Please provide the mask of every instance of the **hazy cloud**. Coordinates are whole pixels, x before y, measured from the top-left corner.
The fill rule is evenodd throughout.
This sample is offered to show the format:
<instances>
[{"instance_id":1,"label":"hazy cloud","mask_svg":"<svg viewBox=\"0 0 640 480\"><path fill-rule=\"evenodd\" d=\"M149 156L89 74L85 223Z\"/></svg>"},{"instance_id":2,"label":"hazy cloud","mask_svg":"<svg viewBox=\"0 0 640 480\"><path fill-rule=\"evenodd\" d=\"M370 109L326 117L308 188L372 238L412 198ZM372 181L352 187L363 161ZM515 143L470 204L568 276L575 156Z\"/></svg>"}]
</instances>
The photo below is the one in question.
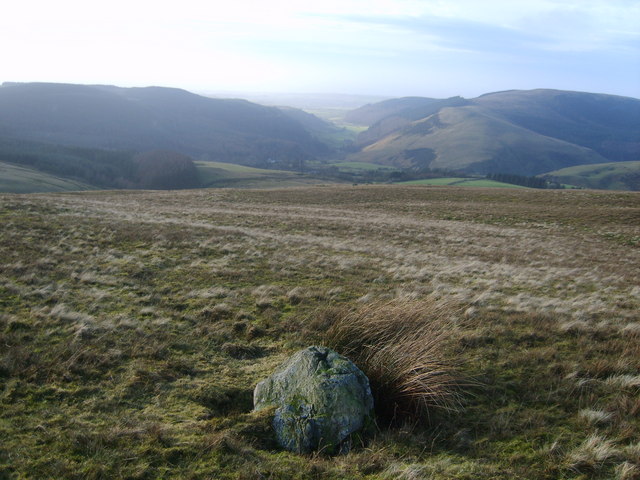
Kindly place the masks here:
<instances>
[{"instance_id":1,"label":"hazy cloud","mask_svg":"<svg viewBox=\"0 0 640 480\"><path fill-rule=\"evenodd\" d=\"M44 1L26 0L5 4L0 19L0 41L3 46L3 80L31 80L181 86L192 89L230 89L316 91L362 91L367 93L441 95L474 95L490 89L548 87L584 89L640 96L640 2L628 0L581 0L490 1L462 0L326 0L322 2L236 0L224 6L218 2L187 0L179 2L114 0L102 3L72 0Z\"/></svg>"}]
</instances>

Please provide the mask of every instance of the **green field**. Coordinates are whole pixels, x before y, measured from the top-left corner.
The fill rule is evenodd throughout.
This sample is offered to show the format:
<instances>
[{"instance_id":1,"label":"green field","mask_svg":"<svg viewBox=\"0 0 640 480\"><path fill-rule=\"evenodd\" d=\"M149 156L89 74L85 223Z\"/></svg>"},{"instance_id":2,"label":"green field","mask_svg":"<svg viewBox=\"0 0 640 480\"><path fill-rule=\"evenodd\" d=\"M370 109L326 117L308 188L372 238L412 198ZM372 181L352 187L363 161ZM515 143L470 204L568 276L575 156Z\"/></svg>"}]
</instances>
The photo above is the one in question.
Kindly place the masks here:
<instances>
[{"instance_id":1,"label":"green field","mask_svg":"<svg viewBox=\"0 0 640 480\"><path fill-rule=\"evenodd\" d=\"M342 128L346 128L354 134L360 133L368 128L367 126L355 125L349 123L345 121L344 116L351 110L347 108L316 108L310 109L306 108L305 111L334 124Z\"/></svg>"},{"instance_id":2,"label":"green field","mask_svg":"<svg viewBox=\"0 0 640 480\"><path fill-rule=\"evenodd\" d=\"M84 183L59 177L27 168L2 162L0 162L0 192L15 193L52 192L88 190L96 188Z\"/></svg>"},{"instance_id":3,"label":"green field","mask_svg":"<svg viewBox=\"0 0 640 480\"><path fill-rule=\"evenodd\" d=\"M300 186L322 183L322 181L295 172L259 169L245 166L218 162L195 162L202 187L268 188ZM13 193L53 192L87 190L98 188L86 183L59 177L35 170L7 163L0 162L0 192Z\"/></svg>"},{"instance_id":4,"label":"green field","mask_svg":"<svg viewBox=\"0 0 640 480\"><path fill-rule=\"evenodd\" d=\"M527 188L517 185L509 184L486 179L465 178L455 177L448 177L444 178L439 178L425 179L402 182L399 184L406 185L422 185L445 186L485 187L512 188Z\"/></svg>"},{"instance_id":5,"label":"green field","mask_svg":"<svg viewBox=\"0 0 640 480\"><path fill-rule=\"evenodd\" d=\"M640 161L632 161L628 162L618 162L575 166L554 171L544 175L545 177L553 179L559 182L573 185L585 188L589 188L613 190L640 190Z\"/></svg>"},{"instance_id":6,"label":"green field","mask_svg":"<svg viewBox=\"0 0 640 480\"><path fill-rule=\"evenodd\" d=\"M330 166L338 167L340 170L350 172L356 173L361 172L384 171L397 171L397 168L386 165L375 164L362 162L338 162L330 164Z\"/></svg>"},{"instance_id":7,"label":"green field","mask_svg":"<svg viewBox=\"0 0 640 480\"><path fill-rule=\"evenodd\" d=\"M202 187L222 187L245 188L267 188L301 186L321 183L321 181L303 174L287 171L261 169L228 163L199 161L195 162L199 177Z\"/></svg>"},{"instance_id":8,"label":"green field","mask_svg":"<svg viewBox=\"0 0 640 480\"><path fill-rule=\"evenodd\" d=\"M0 479L326 479L541 480L636 479L640 473L640 194L632 192L336 185L281 189L207 189L172 191L99 191L0 196ZM271 427L273 411L252 412L254 386L294 352L309 345L328 344L344 351L328 333L351 318L399 332L416 323L440 332L426 383L412 386L428 393L444 369L455 377L453 411L434 401L410 411L392 384L371 383L378 406L376 429L345 455L300 455L280 450ZM410 372L406 336L392 336L397 370ZM353 358L372 379L386 374L384 361L375 368L362 354ZM350 340L365 340L368 333L351 330ZM236 174L258 174L238 167ZM365 353L380 344L365 344Z\"/></svg>"}]
</instances>

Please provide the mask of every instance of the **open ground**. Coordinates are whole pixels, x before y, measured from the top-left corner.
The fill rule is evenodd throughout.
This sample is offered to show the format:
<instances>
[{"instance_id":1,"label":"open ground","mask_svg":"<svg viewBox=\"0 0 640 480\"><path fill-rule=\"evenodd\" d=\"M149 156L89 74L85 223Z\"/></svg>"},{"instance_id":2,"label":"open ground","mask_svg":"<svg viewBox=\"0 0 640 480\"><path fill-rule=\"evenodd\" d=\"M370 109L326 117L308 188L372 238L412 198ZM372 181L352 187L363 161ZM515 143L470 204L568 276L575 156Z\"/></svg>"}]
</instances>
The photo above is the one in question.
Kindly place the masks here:
<instances>
[{"instance_id":1,"label":"open ground","mask_svg":"<svg viewBox=\"0 0 640 480\"><path fill-rule=\"evenodd\" d=\"M92 192L0 196L0 478L361 478L508 479L639 478L640 469L640 197L638 193L408 186L315 186L290 189ZM448 304L451 331L446 350L461 375L460 405L455 412L433 409L424 419L379 425L376 435L344 456L303 456L280 451L274 443L268 413L251 413L253 386L298 348L323 341L328 308L359 310L378 303Z\"/></svg>"}]
</instances>

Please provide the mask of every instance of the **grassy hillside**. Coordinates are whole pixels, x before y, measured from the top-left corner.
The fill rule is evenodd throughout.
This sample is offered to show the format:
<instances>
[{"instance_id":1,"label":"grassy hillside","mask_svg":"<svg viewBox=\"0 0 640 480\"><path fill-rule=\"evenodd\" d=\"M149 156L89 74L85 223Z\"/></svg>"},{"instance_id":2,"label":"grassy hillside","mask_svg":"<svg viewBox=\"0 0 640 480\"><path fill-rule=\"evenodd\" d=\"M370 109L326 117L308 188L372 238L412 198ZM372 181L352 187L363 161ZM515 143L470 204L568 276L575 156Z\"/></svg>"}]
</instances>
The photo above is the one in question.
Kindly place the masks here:
<instances>
[{"instance_id":1,"label":"grassy hillside","mask_svg":"<svg viewBox=\"0 0 640 480\"><path fill-rule=\"evenodd\" d=\"M195 162L201 187L260 188L286 187L310 185L324 182L320 180L304 174L286 171L269 170L218 162Z\"/></svg>"},{"instance_id":2,"label":"grassy hillside","mask_svg":"<svg viewBox=\"0 0 640 480\"><path fill-rule=\"evenodd\" d=\"M0 192L11 193L54 192L87 190L96 188L88 184L59 177L16 165L0 162Z\"/></svg>"},{"instance_id":3,"label":"grassy hillside","mask_svg":"<svg viewBox=\"0 0 640 480\"><path fill-rule=\"evenodd\" d=\"M508 188L527 188L517 185L511 184L485 179L450 177L446 177L442 178L434 178L408 181L406 182L401 182L402 185L420 185L443 186L454 186L477 187Z\"/></svg>"},{"instance_id":4,"label":"grassy hillside","mask_svg":"<svg viewBox=\"0 0 640 480\"><path fill-rule=\"evenodd\" d=\"M99 149L136 151L163 150L175 151L201 159L231 162L261 167L290 168L305 160L327 153L328 147L316 139L300 122L276 108L254 104L245 100L206 98L183 90L157 87L139 88L122 88L106 86L28 83L24 84L4 84L0 89L0 132L3 136L27 140Z\"/></svg>"},{"instance_id":5,"label":"grassy hillside","mask_svg":"<svg viewBox=\"0 0 640 480\"><path fill-rule=\"evenodd\" d=\"M200 186L196 169L191 158L176 152L157 150L138 153L127 151L82 148L0 137L0 162L27 169L45 176L49 175L64 180L71 190L77 190L76 183L91 185L96 188L124 188L169 189L194 188ZM42 191L37 184L33 184L34 190L29 190L29 179L23 185L27 192Z\"/></svg>"},{"instance_id":6,"label":"grassy hillside","mask_svg":"<svg viewBox=\"0 0 640 480\"><path fill-rule=\"evenodd\" d=\"M637 160L640 150L640 100L618 96L551 90L495 92L470 100L458 98L436 101L425 99L426 105L416 106L417 99L395 104L396 109L386 113L388 101L367 107L380 114L377 121L357 137L359 145L365 146L362 151L352 154L347 160L380 163L415 169L435 168L462 171L468 173L510 173L522 175L535 175L565 167L611 161Z\"/></svg>"},{"instance_id":7,"label":"grassy hillside","mask_svg":"<svg viewBox=\"0 0 640 480\"><path fill-rule=\"evenodd\" d=\"M252 187L297 186L321 183L327 181L290 171L260 169L228 163L216 162L194 162L188 156L168 151L153 151L136 154L130 152L90 149L0 138L0 158L3 175L0 179L0 192L22 193L116 188L127 189L172 189L214 187Z\"/></svg>"},{"instance_id":8,"label":"grassy hillside","mask_svg":"<svg viewBox=\"0 0 640 480\"><path fill-rule=\"evenodd\" d=\"M436 114L446 107L461 107L471 104L468 100L458 97L440 100L422 99L419 97L410 97L397 100L406 102L401 103L402 108L398 108L395 113L385 114L384 102L381 102L382 106L382 110L377 110L378 105L371 106L379 115L380 119L370 125L368 129L358 135L357 144L361 146L372 144L381 139L394 132L403 130L406 127L410 127L412 122L427 118L432 115ZM430 100L427 102L420 102L420 100Z\"/></svg>"},{"instance_id":9,"label":"grassy hillside","mask_svg":"<svg viewBox=\"0 0 640 480\"><path fill-rule=\"evenodd\" d=\"M344 120L355 125L363 125L370 126L387 117L401 115L407 111L426 107L438 102L438 99L419 97L404 97L402 98L387 99L372 104L368 104L352 110L345 115Z\"/></svg>"},{"instance_id":10,"label":"grassy hillside","mask_svg":"<svg viewBox=\"0 0 640 480\"><path fill-rule=\"evenodd\" d=\"M542 135L555 138L591 149L611 161L633 161L640 157L640 99L611 95L543 89L526 91L510 91L484 95L474 100L474 104L486 109L517 125Z\"/></svg>"},{"instance_id":11,"label":"grassy hillside","mask_svg":"<svg viewBox=\"0 0 640 480\"><path fill-rule=\"evenodd\" d=\"M542 175L544 177L557 182L588 188L611 190L631 190L636 191L640 190L640 161L624 162L607 163L591 165L583 165L562 169Z\"/></svg>"},{"instance_id":12,"label":"grassy hillside","mask_svg":"<svg viewBox=\"0 0 640 480\"><path fill-rule=\"evenodd\" d=\"M640 362L640 205L638 193L399 186L348 186L266 190L186 190L175 192L88 192L69 194L0 195L0 437L0 478L389 479L634 479L640 472L640 402L638 398ZM274 443L270 413L252 414L252 389L285 358L304 346L330 341L325 332L341 318L377 319L376 312L388 312L390 304L406 314L434 312L447 331L439 351L462 379L457 413L430 408L424 416L405 422L380 423L374 437L345 456L299 455L280 451Z\"/></svg>"},{"instance_id":13,"label":"grassy hillside","mask_svg":"<svg viewBox=\"0 0 640 480\"><path fill-rule=\"evenodd\" d=\"M477 106L446 108L424 120L414 122L398 131L348 157L351 161L364 161L387 164L405 168L422 168L457 170L483 174L495 172L531 175L555 169L555 165L598 163L603 162L603 157L588 149L560 140L537 134L499 118L489 115Z\"/></svg>"}]
</instances>

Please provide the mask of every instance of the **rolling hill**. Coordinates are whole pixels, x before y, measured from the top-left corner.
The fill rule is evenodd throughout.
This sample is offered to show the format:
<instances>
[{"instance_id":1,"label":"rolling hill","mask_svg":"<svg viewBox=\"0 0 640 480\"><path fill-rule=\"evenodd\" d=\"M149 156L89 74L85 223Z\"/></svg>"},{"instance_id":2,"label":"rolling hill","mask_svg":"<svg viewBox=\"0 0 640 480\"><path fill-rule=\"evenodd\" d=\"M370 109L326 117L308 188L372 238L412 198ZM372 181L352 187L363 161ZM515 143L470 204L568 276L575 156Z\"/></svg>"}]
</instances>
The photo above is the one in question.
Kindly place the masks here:
<instances>
[{"instance_id":1,"label":"rolling hill","mask_svg":"<svg viewBox=\"0 0 640 480\"><path fill-rule=\"evenodd\" d=\"M244 100L207 98L183 90L157 87L139 88L121 88L112 86L35 83L20 84L6 83L0 87L0 137L26 140L86 148L133 151L172 150L202 160L220 161L269 168L298 168L301 162L328 153L328 147L314 137L311 126L306 126L278 108L261 106Z\"/></svg>"},{"instance_id":2,"label":"rolling hill","mask_svg":"<svg viewBox=\"0 0 640 480\"><path fill-rule=\"evenodd\" d=\"M15 193L25 193L111 189L136 189L169 190L214 187L233 187L237 188L310 185L327 181L296 172L271 169L262 169L222 162L194 161L191 157L173 151L155 150L140 153L54 145L29 141L0 139L0 192Z\"/></svg>"},{"instance_id":3,"label":"rolling hill","mask_svg":"<svg viewBox=\"0 0 640 480\"><path fill-rule=\"evenodd\" d=\"M442 100L408 98L394 104L394 110L389 108L389 101L363 107L358 112L367 114L360 119L377 119L360 137L361 151L350 155L348 160L375 163L415 169L439 169L482 174L497 172L534 175L574 165L636 160L640 154L640 100L609 95L551 90L497 92L469 100L457 98Z\"/></svg>"},{"instance_id":4,"label":"rolling hill","mask_svg":"<svg viewBox=\"0 0 640 480\"><path fill-rule=\"evenodd\" d=\"M0 89L0 161L28 171L12 170L11 178L21 177L20 190L42 191L48 185L81 185L91 188L132 188L169 189L252 184L305 183L313 180L299 176L258 174L251 182L246 175L228 175L234 168L202 167L201 161L232 164L283 172L314 172L327 178L346 169L332 166L365 164L400 169L418 179L425 172L480 174L500 173L533 176L573 166L635 161L640 158L640 103L638 99L599 94L553 90L508 91L486 94L474 99L406 97L365 105L348 113L349 128L338 127L307 112L295 108L262 106L244 100L203 97L183 90L162 87L122 88L112 86L35 83L4 83ZM598 182L598 189L607 184L632 189L635 181L625 172L624 179ZM38 179L29 184L33 172L56 177L49 180ZM359 129L365 129L354 143L352 138Z\"/></svg>"},{"instance_id":5,"label":"rolling hill","mask_svg":"<svg viewBox=\"0 0 640 480\"><path fill-rule=\"evenodd\" d=\"M94 189L91 185L45 173L34 169L8 163L0 162L0 192L7 193L59 192L64 191L80 191Z\"/></svg>"},{"instance_id":6,"label":"rolling hill","mask_svg":"<svg viewBox=\"0 0 640 480\"><path fill-rule=\"evenodd\" d=\"M0 138L0 161L6 166L0 186L0 191L12 192L18 189L23 192L35 192L52 191L45 185L52 184L59 185L58 180L64 180L68 190L128 188L161 189L172 189L195 188L201 186L198 172L191 157L177 152L165 150L152 150L138 153L130 151L112 150L56 145L25 140ZM47 175L58 179L52 183L48 181L43 183L38 175ZM10 178L15 179L20 185L11 186ZM9 169L9 165L23 170Z\"/></svg>"},{"instance_id":7,"label":"rolling hill","mask_svg":"<svg viewBox=\"0 0 640 480\"><path fill-rule=\"evenodd\" d=\"M442 177L438 178L434 178L408 181L397 183L400 185L411 185L444 186L470 187L495 188L511 188L522 189L527 187L497 181L488 179L468 178L446 177Z\"/></svg>"},{"instance_id":8,"label":"rolling hill","mask_svg":"<svg viewBox=\"0 0 640 480\"><path fill-rule=\"evenodd\" d=\"M640 191L640 161L632 161L630 162L617 162L570 167L558 170L542 175L542 177L552 181L587 188L609 190L623 190Z\"/></svg>"},{"instance_id":9,"label":"rolling hill","mask_svg":"<svg viewBox=\"0 0 640 480\"><path fill-rule=\"evenodd\" d=\"M368 104L348 112L345 116L345 121L353 124L370 126L385 118L398 115L402 116L408 112L417 109L429 106L440 101L438 99L421 97L403 97L384 100L373 104Z\"/></svg>"}]
</instances>

